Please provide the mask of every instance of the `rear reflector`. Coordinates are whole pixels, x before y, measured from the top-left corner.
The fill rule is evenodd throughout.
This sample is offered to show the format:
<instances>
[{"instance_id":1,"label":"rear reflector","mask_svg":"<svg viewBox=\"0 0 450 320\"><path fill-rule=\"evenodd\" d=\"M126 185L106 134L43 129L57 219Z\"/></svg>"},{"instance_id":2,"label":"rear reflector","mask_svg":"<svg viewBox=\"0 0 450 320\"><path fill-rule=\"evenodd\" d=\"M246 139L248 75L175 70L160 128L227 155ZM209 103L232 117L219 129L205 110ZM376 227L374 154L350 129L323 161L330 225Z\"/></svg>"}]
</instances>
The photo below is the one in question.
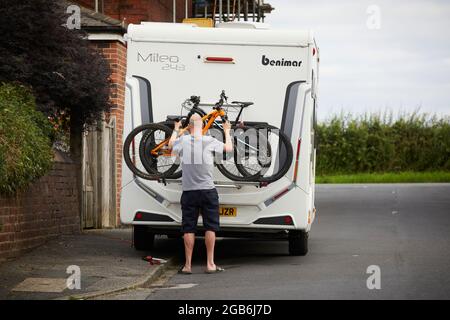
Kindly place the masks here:
<instances>
[{"instance_id":1,"label":"rear reflector","mask_svg":"<svg viewBox=\"0 0 450 320\"><path fill-rule=\"evenodd\" d=\"M295 188L296 186L294 182L292 182L288 187L282 190L282 191L268 199L264 201L265 206L269 206L270 205L280 198L286 194L291 190Z\"/></svg>"},{"instance_id":2,"label":"rear reflector","mask_svg":"<svg viewBox=\"0 0 450 320\"><path fill-rule=\"evenodd\" d=\"M294 175L293 182L296 183L297 181L298 172L299 158L301 146L301 139L298 139L297 148L295 163L294 171Z\"/></svg>"},{"instance_id":3,"label":"rear reflector","mask_svg":"<svg viewBox=\"0 0 450 320\"><path fill-rule=\"evenodd\" d=\"M229 57L206 57L205 60L205 62L216 63L234 63L234 59Z\"/></svg>"},{"instance_id":4,"label":"rear reflector","mask_svg":"<svg viewBox=\"0 0 450 320\"><path fill-rule=\"evenodd\" d=\"M273 200L276 200L286 194L286 193L291 189L287 188L285 189L273 197Z\"/></svg>"},{"instance_id":5,"label":"rear reflector","mask_svg":"<svg viewBox=\"0 0 450 320\"><path fill-rule=\"evenodd\" d=\"M261 218L255 221L254 224L274 225L294 225L293 220L291 216L278 216L276 217L271 217Z\"/></svg>"},{"instance_id":6,"label":"rear reflector","mask_svg":"<svg viewBox=\"0 0 450 320\"><path fill-rule=\"evenodd\" d=\"M285 224L289 225L292 224L293 221L291 216L285 216L284 219Z\"/></svg>"},{"instance_id":7,"label":"rear reflector","mask_svg":"<svg viewBox=\"0 0 450 320\"><path fill-rule=\"evenodd\" d=\"M135 214L134 221L145 221L164 222L173 222L174 220L168 216L160 214L156 214L147 212L138 212Z\"/></svg>"}]
</instances>

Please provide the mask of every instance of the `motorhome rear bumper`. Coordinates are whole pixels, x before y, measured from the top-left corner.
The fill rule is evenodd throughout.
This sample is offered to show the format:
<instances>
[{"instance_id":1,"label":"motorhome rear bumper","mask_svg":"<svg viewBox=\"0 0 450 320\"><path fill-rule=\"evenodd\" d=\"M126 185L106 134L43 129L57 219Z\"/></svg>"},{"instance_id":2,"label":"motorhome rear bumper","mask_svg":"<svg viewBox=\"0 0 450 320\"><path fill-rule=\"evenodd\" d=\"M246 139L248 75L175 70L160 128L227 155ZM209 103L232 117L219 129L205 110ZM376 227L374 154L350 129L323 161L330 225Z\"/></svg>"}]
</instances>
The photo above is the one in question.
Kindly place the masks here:
<instances>
[{"instance_id":1,"label":"motorhome rear bumper","mask_svg":"<svg viewBox=\"0 0 450 320\"><path fill-rule=\"evenodd\" d=\"M263 227L254 225L256 226L251 227L229 226L221 226L220 231L216 233L217 238L218 237L252 238L286 239L287 238L289 230L295 230L295 227L288 227L280 226L280 228L270 227ZM170 226L166 225L147 225L149 231L156 234L161 235L181 235L181 229L179 225L174 225ZM198 225L196 234L200 236L204 235L205 231L204 227L202 225Z\"/></svg>"}]
</instances>

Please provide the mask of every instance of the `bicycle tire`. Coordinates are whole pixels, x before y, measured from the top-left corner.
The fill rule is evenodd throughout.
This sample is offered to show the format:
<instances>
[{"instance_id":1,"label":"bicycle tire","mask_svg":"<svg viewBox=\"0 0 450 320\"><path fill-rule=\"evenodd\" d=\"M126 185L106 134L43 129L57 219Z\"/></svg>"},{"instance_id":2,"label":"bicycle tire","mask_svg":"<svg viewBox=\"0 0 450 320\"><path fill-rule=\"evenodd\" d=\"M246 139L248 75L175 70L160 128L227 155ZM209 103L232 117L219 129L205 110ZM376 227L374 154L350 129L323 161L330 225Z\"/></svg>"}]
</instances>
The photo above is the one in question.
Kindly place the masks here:
<instances>
[{"instance_id":1,"label":"bicycle tire","mask_svg":"<svg viewBox=\"0 0 450 320\"><path fill-rule=\"evenodd\" d=\"M288 172L292 165L293 157L293 148L289 138L278 128L274 126L270 125L257 125L254 127L258 130L264 129L271 130L277 130L278 135L280 140L280 144L284 146L285 150L285 159L284 163L280 165L280 169L274 174L270 176L266 177L260 177L259 182L272 183L280 179ZM280 147L277 148L280 149Z\"/></svg>"},{"instance_id":2,"label":"bicycle tire","mask_svg":"<svg viewBox=\"0 0 450 320\"><path fill-rule=\"evenodd\" d=\"M142 163L146 170L149 171L153 171L154 173L154 170L151 163L147 160L145 149L148 149L148 144L147 140L150 136L150 130L149 133L146 132L143 137L140 144L139 151L140 156L142 159ZM181 165L178 165L174 173L170 174L167 174L163 177L166 179L172 179L176 180L182 177ZM162 122L156 123L167 127L173 132L174 125L174 121L164 121Z\"/></svg>"},{"instance_id":3,"label":"bicycle tire","mask_svg":"<svg viewBox=\"0 0 450 320\"><path fill-rule=\"evenodd\" d=\"M263 169L254 175L254 173L250 173L246 168L246 166L242 165L242 161L240 159L236 158L235 160L235 164L239 172L245 177L256 177L258 174L261 175L261 171L265 169ZM257 137L257 148L259 149L260 144L261 145L267 145L266 150L269 154L268 158L272 157L270 144L264 136L258 134ZM269 164L261 165L258 158L258 160L259 164L263 167L268 168L270 167L270 162ZM250 126L246 130L253 129L258 130L257 128ZM246 150L245 156L247 155L247 151ZM236 153L235 156L239 156Z\"/></svg>"},{"instance_id":4,"label":"bicycle tire","mask_svg":"<svg viewBox=\"0 0 450 320\"><path fill-rule=\"evenodd\" d=\"M149 180L155 180L161 178L165 178L169 176L175 172L179 165L175 163L167 171L163 173L159 173L152 170L151 172L145 172L137 168L133 162L130 156L130 147L133 142L135 137L139 134L147 131L147 135L159 129L169 135L173 132L166 126L161 124L153 123L139 126L132 130L128 135L124 142L123 153L124 159L126 164L131 171L137 176L144 179ZM143 167L147 170L145 166Z\"/></svg>"},{"instance_id":5,"label":"bicycle tire","mask_svg":"<svg viewBox=\"0 0 450 320\"><path fill-rule=\"evenodd\" d=\"M164 178L168 179L172 179L176 180L181 178L182 176L182 172L181 167L179 164L172 174L165 175ZM206 116L207 114L205 111L200 108L197 108L192 110L192 114L196 113L197 114L202 117ZM165 125L168 127L173 131L174 126L174 122L172 121L165 121L158 123L161 124ZM182 121L182 127L184 127L188 125L190 120L190 116L187 117L187 118ZM206 125L207 121L203 121L204 125ZM180 168L180 170L177 169Z\"/></svg>"},{"instance_id":6,"label":"bicycle tire","mask_svg":"<svg viewBox=\"0 0 450 320\"><path fill-rule=\"evenodd\" d=\"M237 176L231 172L230 172L222 165L217 165L220 172L226 177L231 180L236 181L257 182L272 183L280 179L287 173L290 168L292 164L293 156L293 150L292 145L289 140L287 136L277 128L271 125L258 125L250 127L245 127L246 129L253 128L259 130L265 129L270 130L276 130L279 138L279 145L284 147L285 153L285 158L284 162L280 166L276 173L266 177L256 174L252 175L248 172L246 172L245 167L241 167L236 163L238 169L242 176ZM240 156L235 153L235 158ZM270 145L269 141L266 142Z\"/></svg>"},{"instance_id":7,"label":"bicycle tire","mask_svg":"<svg viewBox=\"0 0 450 320\"><path fill-rule=\"evenodd\" d=\"M236 148L236 137L234 136L232 137L233 141L233 157L234 165L238 171L241 175L242 176L239 176L230 171L222 164L217 164L217 167L220 172L227 178L233 181L240 181L244 182L253 181L257 180L260 176L260 174L259 173L252 175L243 175L237 167L237 163L239 158L238 152L238 148ZM241 129L245 131L249 129L249 128L244 126L241 126L237 127L232 127L233 130Z\"/></svg>"}]
</instances>

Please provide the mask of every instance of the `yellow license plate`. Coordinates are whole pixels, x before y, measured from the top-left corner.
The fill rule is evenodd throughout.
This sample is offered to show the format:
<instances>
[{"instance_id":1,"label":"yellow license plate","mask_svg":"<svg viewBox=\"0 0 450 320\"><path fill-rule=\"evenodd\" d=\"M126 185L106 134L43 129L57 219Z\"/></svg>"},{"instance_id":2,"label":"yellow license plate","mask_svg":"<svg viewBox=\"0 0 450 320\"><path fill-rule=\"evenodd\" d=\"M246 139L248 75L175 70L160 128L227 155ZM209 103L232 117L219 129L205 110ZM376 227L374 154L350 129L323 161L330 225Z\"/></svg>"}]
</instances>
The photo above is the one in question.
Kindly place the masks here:
<instances>
[{"instance_id":1,"label":"yellow license plate","mask_svg":"<svg viewBox=\"0 0 450 320\"><path fill-rule=\"evenodd\" d=\"M236 217L237 215L237 208L233 207L220 207L220 211L219 212L220 216L229 217Z\"/></svg>"}]
</instances>

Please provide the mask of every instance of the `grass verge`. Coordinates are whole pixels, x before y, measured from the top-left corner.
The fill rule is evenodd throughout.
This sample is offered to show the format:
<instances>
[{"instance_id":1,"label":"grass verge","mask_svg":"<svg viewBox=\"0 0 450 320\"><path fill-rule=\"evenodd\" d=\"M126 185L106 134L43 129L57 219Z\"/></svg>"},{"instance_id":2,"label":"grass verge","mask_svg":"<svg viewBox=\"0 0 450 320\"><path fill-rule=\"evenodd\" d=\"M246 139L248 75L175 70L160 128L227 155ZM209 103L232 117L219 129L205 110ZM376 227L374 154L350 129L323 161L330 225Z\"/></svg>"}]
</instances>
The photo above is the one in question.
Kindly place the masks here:
<instances>
[{"instance_id":1,"label":"grass verge","mask_svg":"<svg viewBox=\"0 0 450 320\"><path fill-rule=\"evenodd\" d=\"M409 172L387 173L365 173L336 175L316 176L316 183L327 184L362 183L446 183L450 182L450 172L446 171L438 171L434 172Z\"/></svg>"}]
</instances>

